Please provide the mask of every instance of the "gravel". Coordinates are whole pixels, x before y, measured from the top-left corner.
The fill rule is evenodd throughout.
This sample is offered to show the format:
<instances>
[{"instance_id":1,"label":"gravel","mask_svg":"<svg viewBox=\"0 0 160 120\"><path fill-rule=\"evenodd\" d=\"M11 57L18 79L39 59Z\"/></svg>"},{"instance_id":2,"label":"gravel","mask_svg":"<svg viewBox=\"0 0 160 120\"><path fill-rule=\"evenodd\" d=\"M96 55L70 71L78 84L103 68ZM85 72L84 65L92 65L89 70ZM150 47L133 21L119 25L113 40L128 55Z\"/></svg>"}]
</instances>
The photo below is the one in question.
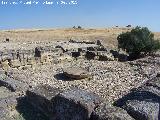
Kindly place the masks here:
<instances>
[{"instance_id":1,"label":"gravel","mask_svg":"<svg viewBox=\"0 0 160 120\"><path fill-rule=\"evenodd\" d=\"M139 72L139 68L136 66L132 66L128 63L126 62L108 61L102 62L93 60L89 61L81 59L76 61L70 62L65 62L57 64L48 65L36 66L34 69L30 68L25 70L11 69L12 73L12 77L18 80L20 80L28 84L33 87L39 85L48 84L54 87L60 88L60 89L64 90L74 86L76 86L79 88L86 90L91 91L99 95L109 102L112 102L120 98L124 95L128 93L131 89L137 87L138 84L141 84L144 79L147 79ZM68 81L61 79L62 78L58 79L54 76L61 73L62 73L62 68L66 68L72 66L77 67L81 67L87 70L93 77L92 79L87 80L85 79L72 81Z\"/></svg>"}]
</instances>

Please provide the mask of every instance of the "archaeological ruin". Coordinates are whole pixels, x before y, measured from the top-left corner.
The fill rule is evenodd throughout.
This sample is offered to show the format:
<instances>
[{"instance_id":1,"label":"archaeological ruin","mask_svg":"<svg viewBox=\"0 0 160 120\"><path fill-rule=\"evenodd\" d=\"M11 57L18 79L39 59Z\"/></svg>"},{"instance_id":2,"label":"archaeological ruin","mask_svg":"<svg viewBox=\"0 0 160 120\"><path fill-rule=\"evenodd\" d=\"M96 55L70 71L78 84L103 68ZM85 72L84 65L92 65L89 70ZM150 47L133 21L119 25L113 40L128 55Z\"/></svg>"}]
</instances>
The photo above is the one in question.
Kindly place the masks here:
<instances>
[{"instance_id":1,"label":"archaeological ruin","mask_svg":"<svg viewBox=\"0 0 160 120\"><path fill-rule=\"evenodd\" d=\"M133 61L127 61L127 54L114 50L105 47L100 40L94 41L79 41L73 40L65 41L59 41L47 43L40 43L32 42L20 43L21 45L13 43L6 38L6 42L1 43L0 56L0 120L18 120L22 117L26 120L159 120L160 118L159 112L160 100L160 61L160 57L157 52L154 56L147 57Z\"/></svg>"}]
</instances>

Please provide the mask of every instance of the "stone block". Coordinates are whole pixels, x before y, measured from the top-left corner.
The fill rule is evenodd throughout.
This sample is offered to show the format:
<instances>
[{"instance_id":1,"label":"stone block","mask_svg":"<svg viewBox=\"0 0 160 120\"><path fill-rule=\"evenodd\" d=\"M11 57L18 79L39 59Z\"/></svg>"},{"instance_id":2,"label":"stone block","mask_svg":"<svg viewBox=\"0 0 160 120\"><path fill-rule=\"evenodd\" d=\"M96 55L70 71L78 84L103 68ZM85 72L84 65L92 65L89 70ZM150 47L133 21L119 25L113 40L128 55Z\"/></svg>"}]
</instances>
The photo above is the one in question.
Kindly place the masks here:
<instances>
[{"instance_id":1,"label":"stone block","mask_svg":"<svg viewBox=\"0 0 160 120\"><path fill-rule=\"evenodd\" d=\"M26 92L27 98L29 102L30 103L36 108L43 112L44 114L48 116L52 114L54 112L52 112L53 110L51 102L51 99L55 97L55 96L61 92L58 88L52 88L51 86L47 85L40 85L36 87L32 89L31 89Z\"/></svg>"},{"instance_id":2,"label":"stone block","mask_svg":"<svg viewBox=\"0 0 160 120\"><path fill-rule=\"evenodd\" d=\"M131 116L137 120L159 120L159 103L152 101L146 100L148 101L144 101L130 100L132 101L127 101L125 105L123 107Z\"/></svg>"},{"instance_id":3,"label":"stone block","mask_svg":"<svg viewBox=\"0 0 160 120\"><path fill-rule=\"evenodd\" d=\"M100 104L101 100L96 94L89 92L76 88L72 88L72 89L67 90L61 93L54 98L53 98L52 102L54 107L54 112L52 120L86 120L90 118L91 114L96 107Z\"/></svg>"},{"instance_id":4,"label":"stone block","mask_svg":"<svg viewBox=\"0 0 160 120\"><path fill-rule=\"evenodd\" d=\"M112 106L112 105L105 103L100 104L97 108L96 108L91 117L90 120L135 120L127 113L128 112L120 108Z\"/></svg>"}]
</instances>

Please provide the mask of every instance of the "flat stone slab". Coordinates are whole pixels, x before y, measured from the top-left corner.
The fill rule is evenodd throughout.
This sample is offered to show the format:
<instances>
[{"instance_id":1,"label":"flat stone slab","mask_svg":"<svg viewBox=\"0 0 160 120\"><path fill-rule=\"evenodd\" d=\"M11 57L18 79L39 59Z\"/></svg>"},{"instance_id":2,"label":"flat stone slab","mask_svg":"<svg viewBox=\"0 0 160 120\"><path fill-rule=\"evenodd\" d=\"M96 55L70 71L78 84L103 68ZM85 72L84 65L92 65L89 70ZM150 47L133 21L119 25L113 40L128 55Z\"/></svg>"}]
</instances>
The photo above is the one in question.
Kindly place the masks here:
<instances>
[{"instance_id":1,"label":"flat stone slab","mask_svg":"<svg viewBox=\"0 0 160 120\"><path fill-rule=\"evenodd\" d=\"M99 105L95 110L92 115L90 120L135 120L127 113L128 112L120 108L116 107L113 106L106 103L103 103Z\"/></svg>"},{"instance_id":2,"label":"flat stone slab","mask_svg":"<svg viewBox=\"0 0 160 120\"><path fill-rule=\"evenodd\" d=\"M47 114L47 116L51 114L53 110L51 102L51 99L55 97L55 96L61 92L58 88L54 88L48 85L40 85L32 89L27 91L26 94L29 104L30 103L36 108L43 112L46 116Z\"/></svg>"},{"instance_id":3,"label":"flat stone slab","mask_svg":"<svg viewBox=\"0 0 160 120\"><path fill-rule=\"evenodd\" d=\"M72 89L67 90L59 94L52 100L53 102L54 110L54 114L52 120L86 120L90 118L91 114L96 107L100 104L101 100L96 94L89 92L76 88L72 88Z\"/></svg>"},{"instance_id":4,"label":"flat stone slab","mask_svg":"<svg viewBox=\"0 0 160 120\"><path fill-rule=\"evenodd\" d=\"M91 76L88 72L88 71L81 68L74 67L71 67L67 68L63 68L63 71L64 75L65 75L70 78L75 79L83 79L91 77Z\"/></svg>"}]
</instances>

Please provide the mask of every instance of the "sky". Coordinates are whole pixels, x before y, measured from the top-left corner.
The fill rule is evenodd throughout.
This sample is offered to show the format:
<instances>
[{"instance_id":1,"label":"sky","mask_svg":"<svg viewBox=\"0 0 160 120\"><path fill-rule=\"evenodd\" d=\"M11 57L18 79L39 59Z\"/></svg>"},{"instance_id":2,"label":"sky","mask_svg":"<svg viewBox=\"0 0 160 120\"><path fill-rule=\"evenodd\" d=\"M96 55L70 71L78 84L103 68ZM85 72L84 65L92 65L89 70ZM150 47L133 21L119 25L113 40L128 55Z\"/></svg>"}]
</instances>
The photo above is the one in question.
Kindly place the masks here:
<instances>
[{"instance_id":1,"label":"sky","mask_svg":"<svg viewBox=\"0 0 160 120\"><path fill-rule=\"evenodd\" d=\"M53 4L48 5L42 4L45 0L21 0L21 5L19 0L0 0L0 30L13 29L23 29L38 28L36 29L43 28L64 28L76 26L80 25L85 28L104 28L116 26L116 25L122 27L130 24L133 26L138 26L147 27L151 30L155 32L160 32L160 0L64 0L62 1L68 4L61 4L61 0L48 0L48 2L53 2ZM24 3L28 2L31 1L33 4L28 5L24 5ZM72 1L77 4L70 4L68 3ZM33 3L34 1L40 2L37 4ZM14 5L13 2L19 3ZM5 1L8 4L4 4Z\"/></svg>"}]
</instances>

